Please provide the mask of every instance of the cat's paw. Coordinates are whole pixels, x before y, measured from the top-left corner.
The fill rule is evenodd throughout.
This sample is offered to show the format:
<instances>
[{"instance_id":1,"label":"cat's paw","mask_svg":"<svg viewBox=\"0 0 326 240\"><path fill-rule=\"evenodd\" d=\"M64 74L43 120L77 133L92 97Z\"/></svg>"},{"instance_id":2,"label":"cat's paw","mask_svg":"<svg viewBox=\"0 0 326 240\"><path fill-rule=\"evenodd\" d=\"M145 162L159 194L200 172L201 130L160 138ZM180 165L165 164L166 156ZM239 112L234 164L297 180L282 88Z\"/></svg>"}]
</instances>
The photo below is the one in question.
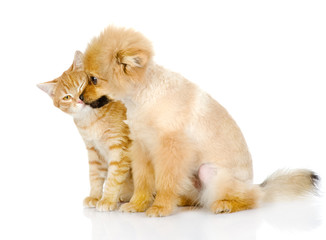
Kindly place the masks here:
<instances>
[{"instance_id":1,"label":"cat's paw","mask_svg":"<svg viewBox=\"0 0 326 240\"><path fill-rule=\"evenodd\" d=\"M122 205L121 206L119 210L119 211L124 212L133 212L131 213L138 212L144 212L148 207L144 204L140 204L138 205L134 203L130 202L128 203L126 203Z\"/></svg>"},{"instance_id":2,"label":"cat's paw","mask_svg":"<svg viewBox=\"0 0 326 240\"><path fill-rule=\"evenodd\" d=\"M96 209L99 211L112 211L117 209L117 202L114 202L108 199L101 199L101 200L97 202Z\"/></svg>"},{"instance_id":3,"label":"cat's paw","mask_svg":"<svg viewBox=\"0 0 326 240\"><path fill-rule=\"evenodd\" d=\"M83 205L86 207L91 207L89 208L96 207L96 205L99 200L98 198L92 197L88 196L90 197L86 197L83 201Z\"/></svg>"},{"instance_id":4,"label":"cat's paw","mask_svg":"<svg viewBox=\"0 0 326 240\"><path fill-rule=\"evenodd\" d=\"M155 205L151 206L146 212L146 215L149 217L162 217L170 215L172 212L172 208L170 207L164 206L160 206Z\"/></svg>"},{"instance_id":5,"label":"cat's paw","mask_svg":"<svg viewBox=\"0 0 326 240\"><path fill-rule=\"evenodd\" d=\"M120 202L125 203L129 202L131 199L132 195L129 191L128 193L124 193L120 194L119 199Z\"/></svg>"}]
</instances>

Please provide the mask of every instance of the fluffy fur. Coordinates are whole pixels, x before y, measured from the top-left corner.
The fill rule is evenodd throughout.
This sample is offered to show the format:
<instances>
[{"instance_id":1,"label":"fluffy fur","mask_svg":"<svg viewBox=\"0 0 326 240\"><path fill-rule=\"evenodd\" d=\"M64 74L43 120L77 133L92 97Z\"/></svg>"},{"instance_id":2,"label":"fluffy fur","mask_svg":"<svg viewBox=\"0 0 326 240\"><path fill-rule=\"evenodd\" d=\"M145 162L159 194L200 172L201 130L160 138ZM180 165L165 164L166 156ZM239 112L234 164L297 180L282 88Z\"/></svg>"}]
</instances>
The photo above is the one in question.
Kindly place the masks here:
<instances>
[{"instance_id":1,"label":"fluffy fur","mask_svg":"<svg viewBox=\"0 0 326 240\"><path fill-rule=\"evenodd\" d=\"M260 185L252 184L253 173L251 157L244 138L238 126L225 109L216 101L192 83L179 74L170 71L156 64L152 59L153 53L151 43L142 34L130 29L118 28L110 26L90 42L85 53L84 64L86 73L99 79L96 85L90 83L83 92L84 102L89 103L103 95L122 101L127 108L127 117L133 141L131 148L133 173L135 192L130 202L121 206L121 211L132 212L146 211L147 216L165 216L172 213L180 196L187 202L194 202L198 200L201 205L205 206L215 213L233 212L257 207L262 202L272 200L278 195L293 197L302 196L316 188L314 184L318 178L314 173L308 170L294 170L290 172L277 172ZM199 175L199 182L193 177Z\"/></svg>"},{"instance_id":2,"label":"fluffy fur","mask_svg":"<svg viewBox=\"0 0 326 240\"><path fill-rule=\"evenodd\" d=\"M92 105L96 105L99 108L93 108L83 103L79 98L88 81L88 76L83 70L82 53L77 51L75 57L73 65L58 78L52 81L44 83L38 85L38 87L50 95L53 100L54 105L63 111L71 115L85 143L88 153L89 165L90 195L84 199L84 205L88 207L95 207L101 211L107 211L116 209L119 198L124 201L129 200L132 194L133 186L130 175L130 168L131 164L127 151L130 144L129 133L129 129L124 120L126 120L126 110L123 104L118 101L109 101L106 96L93 101Z\"/></svg>"}]
</instances>

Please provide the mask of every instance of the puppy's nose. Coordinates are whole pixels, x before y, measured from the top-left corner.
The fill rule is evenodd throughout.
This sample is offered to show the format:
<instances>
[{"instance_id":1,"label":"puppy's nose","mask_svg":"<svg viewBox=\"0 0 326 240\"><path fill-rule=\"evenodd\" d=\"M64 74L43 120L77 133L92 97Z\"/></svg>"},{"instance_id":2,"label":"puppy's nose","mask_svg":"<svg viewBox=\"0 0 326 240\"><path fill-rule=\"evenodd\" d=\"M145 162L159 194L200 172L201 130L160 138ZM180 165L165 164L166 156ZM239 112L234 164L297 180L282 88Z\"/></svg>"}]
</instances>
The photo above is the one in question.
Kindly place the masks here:
<instances>
[{"instance_id":1,"label":"puppy's nose","mask_svg":"<svg viewBox=\"0 0 326 240\"><path fill-rule=\"evenodd\" d=\"M84 101L84 97L82 93L79 97L80 100L83 101Z\"/></svg>"}]
</instances>

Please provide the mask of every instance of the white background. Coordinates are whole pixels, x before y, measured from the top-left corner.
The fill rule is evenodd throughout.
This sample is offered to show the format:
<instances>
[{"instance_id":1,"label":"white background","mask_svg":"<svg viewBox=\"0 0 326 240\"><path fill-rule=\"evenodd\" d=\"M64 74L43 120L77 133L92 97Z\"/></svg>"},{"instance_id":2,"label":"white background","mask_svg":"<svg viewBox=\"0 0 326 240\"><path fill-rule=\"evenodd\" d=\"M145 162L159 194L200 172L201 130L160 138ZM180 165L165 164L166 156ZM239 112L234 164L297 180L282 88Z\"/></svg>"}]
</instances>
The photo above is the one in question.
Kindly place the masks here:
<instances>
[{"instance_id":1,"label":"white background","mask_svg":"<svg viewBox=\"0 0 326 240\"><path fill-rule=\"evenodd\" d=\"M226 107L238 123L246 138L254 160L255 183L259 183L276 169L285 167L313 169L325 178L326 142L326 96L325 92L326 68L326 1L306 0L240 1L167 1L110 1L0 1L0 67L1 71L0 98L1 107L0 128L1 145L0 158L0 239L233 239L323 239L326 233L324 197L315 200L278 204L244 212L226 215L214 215L205 210L188 211L180 210L172 216L160 219L146 218L144 214L100 213L82 207L82 200L88 193L88 170L86 149L70 117L54 107L49 97L37 88L35 84L54 79L71 65L75 49L84 51L88 42L109 24L132 27L146 35L153 43L158 63L182 74L205 90Z\"/></svg>"}]
</instances>

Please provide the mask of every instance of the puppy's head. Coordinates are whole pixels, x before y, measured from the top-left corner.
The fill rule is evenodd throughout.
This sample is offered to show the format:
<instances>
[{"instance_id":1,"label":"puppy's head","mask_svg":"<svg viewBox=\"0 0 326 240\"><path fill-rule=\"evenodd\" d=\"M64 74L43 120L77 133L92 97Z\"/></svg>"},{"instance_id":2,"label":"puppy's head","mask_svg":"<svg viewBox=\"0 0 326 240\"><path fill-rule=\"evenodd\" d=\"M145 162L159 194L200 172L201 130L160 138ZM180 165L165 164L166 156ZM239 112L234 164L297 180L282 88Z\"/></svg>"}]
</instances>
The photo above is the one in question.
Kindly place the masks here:
<instances>
[{"instance_id":1,"label":"puppy's head","mask_svg":"<svg viewBox=\"0 0 326 240\"><path fill-rule=\"evenodd\" d=\"M93 108L99 108L105 105L111 101L111 100L108 96L107 92L105 90L107 81L104 80L93 76L89 76L88 79L88 83L85 88L81 95L79 97L85 104L89 105Z\"/></svg>"},{"instance_id":2,"label":"puppy's head","mask_svg":"<svg viewBox=\"0 0 326 240\"><path fill-rule=\"evenodd\" d=\"M110 26L106 29L97 37L92 40L85 51L84 60L84 68L89 77L89 84L85 89L82 96L85 103L91 103L104 96L109 96L115 99L123 99L138 85L144 81L144 74L153 55L151 43L141 34L131 29L118 28Z\"/></svg>"}]
</instances>

